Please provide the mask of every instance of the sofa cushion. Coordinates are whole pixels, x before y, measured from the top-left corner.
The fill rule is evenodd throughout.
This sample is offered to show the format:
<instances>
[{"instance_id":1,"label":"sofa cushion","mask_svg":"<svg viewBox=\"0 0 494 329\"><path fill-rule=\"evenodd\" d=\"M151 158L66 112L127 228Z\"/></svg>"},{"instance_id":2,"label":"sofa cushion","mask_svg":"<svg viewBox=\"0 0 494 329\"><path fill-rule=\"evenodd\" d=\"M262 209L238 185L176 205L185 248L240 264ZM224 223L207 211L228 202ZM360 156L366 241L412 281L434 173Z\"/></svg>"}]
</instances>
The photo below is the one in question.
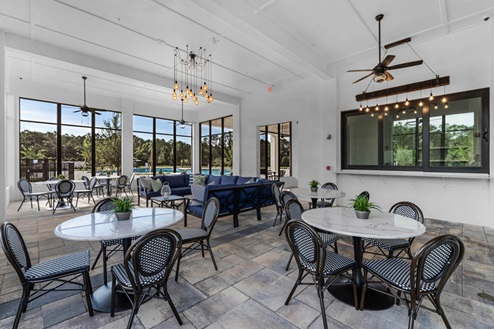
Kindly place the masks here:
<instances>
[{"instance_id":1,"label":"sofa cushion","mask_svg":"<svg viewBox=\"0 0 494 329\"><path fill-rule=\"evenodd\" d=\"M239 177L240 176L233 176L224 175L221 179L221 183L222 185L231 184L236 184Z\"/></svg>"},{"instance_id":2,"label":"sofa cushion","mask_svg":"<svg viewBox=\"0 0 494 329\"><path fill-rule=\"evenodd\" d=\"M209 175L206 182L208 184L212 182L216 182L214 183L218 185L221 184L222 180L222 176Z\"/></svg>"},{"instance_id":3,"label":"sofa cushion","mask_svg":"<svg viewBox=\"0 0 494 329\"><path fill-rule=\"evenodd\" d=\"M206 182L207 176L203 175L194 175L193 178L193 184L198 185L202 185L202 186L206 185Z\"/></svg>"},{"instance_id":4,"label":"sofa cushion","mask_svg":"<svg viewBox=\"0 0 494 329\"><path fill-rule=\"evenodd\" d=\"M245 177L239 176L241 177L238 177L236 184L238 185L245 184L253 177Z\"/></svg>"},{"instance_id":5,"label":"sofa cushion","mask_svg":"<svg viewBox=\"0 0 494 329\"><path fill-rule=\"evenodd\" d=\"M151 187L154 193L155 192L161 191L162 186L163 184L160 179L151 179Z\"/></svg>"},{"instance_id":6,"label":"sofa cushion","mask_svg":"<svg viewBox=\"0 0 494 329\"><path fill-rule=\"evenodd\" d=\"M191 194L191 190L190 186L185 186L187 187L178 187L172 188L172 195L181 195L179 196L189 195Z\"/></svg>"},{"instance_id":7,"label":"sofa cushion","mask_svg":"<svg viewBox=\"0 0 494 329\"><path fill-rule=\"evenodd\" d=\"M183 187L189 185L184 183L184 176L186 175L165 175L163 179L163 181L167 181L168 182L170 187L172 188L177 187Z\"/></svg>"},{"instance_id":8,"label":"sofa cushion","mask_svg":"<svg viewBox=\"0 0 494 329\"><path fill-rule=\"evenodd\" d=\"M143 188L147 189L148 191L151 190L151 179L146 177L143 177L139 179L140 183L141 184Z\"/></svg>"},{"instance_id":9,"label":"sofa cushion","mask_svg":"<svg viewBox=\"0 0 494 329\"><path fill-rule=\"evenodd\" d=\"M204 198L205 186L197 184L193 184L190 186L193 199L191 202L191 205L195 205L200 204L204 201Z\"/></svg>"}]
</instances>

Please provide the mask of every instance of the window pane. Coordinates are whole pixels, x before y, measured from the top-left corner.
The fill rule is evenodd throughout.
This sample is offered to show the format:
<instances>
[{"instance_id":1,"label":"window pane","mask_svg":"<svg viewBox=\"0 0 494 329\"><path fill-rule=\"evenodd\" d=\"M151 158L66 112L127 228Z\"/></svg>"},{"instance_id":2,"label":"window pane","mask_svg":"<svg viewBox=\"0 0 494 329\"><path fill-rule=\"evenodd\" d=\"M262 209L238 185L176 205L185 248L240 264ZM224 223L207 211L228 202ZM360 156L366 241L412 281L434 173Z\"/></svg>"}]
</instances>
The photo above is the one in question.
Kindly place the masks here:
<instances>
[{"instance_id":1,"label":"window pane","mask_svg":"<svg viewBox=\"0 0 494 329\"><path fill-rule=\"evenodd\" d=\"M192 134L192 127L190 124L186 124L182 125L178 124L180 125L177 125L176 134L182 136L191 136Z\"/></svg>"},{"instance_id":2,"label":"window pane","mask_svg":"<svg viewBox=\"0 0 494 329\"><path fill-rule=\"evenodd\" d=\"M174 158L173 145L174 141L173 139L173 135L166 135L156 134L156 162L157 160L156 170L157 174L167 173L174 172Z\"/></svg>"},{"instance_id":3,"label":"window pane","mask_svg":"<svg viewBox=\"0 0 494 329\"><path fill-rule=\"evenodd\" d=\"M95 143L96 149L96 169L98 172L105 171L109 171L115 174L121 173L121 135L120 130L104 129L96 129L96 139Z\"/></svg>"},{"instance_id":4,"label":"window pane","mask_svg":"<svg viewBox=\"0 0 494 329\"><path fill-rule=\"evenodd\" d=\"M62 114L62 124L81 125L90 126L91 124L91 119L92 113L88 113L88 117L84 117L80 112L74 112L76 113L73 112L81 109L78 107L71 106L67 105L62 105L61 107L62 111L61 116Z\"/></svg>"},{"instance_id":5,"label":"window pane","mask_svg":"<svg viewBox=\"0 0 494 329\"><path fill-rule=\"evenodd\" d=\"M181 172L184 171L188 173L192 172L191 171L192 157L192 139L189 137L185 137L177 136L176 152L177 152L176 156L177 166L177 172Z\"/></svg>"},{"instance_id":6,"label":"window pane","mask_svg":"<svg viewBox=\"0 0 494 329\"><path fill-rule=\"evenodd\" d=\"M174 133L174 125L175 121L171 120L161 119L156 119L156 133L173 135ZM140 129L136 129L134 126L134 130L136 130L143 131ZM152 121L151 123L151 132L152 130Z\"/></svg>"},{"instance_id":7,"label":"window pane","mask_svg":"<svg viewBox=\"0 0 494 329\"><path fill-rule=\"evenodd\" d=\"M91 176L91 127L84 127L62 126L62 146L61 155L62 163L61 174L65 176L66 178L80 180L83 175Z\"/></svg>"},{"instance_id":8,"label":"window pane","mask_svg":"<svg viewBox=\"0 0 494 329\"><path fill-rule=\"evenodd\" d=\"M421 165L421 158L422 152L421 148L422 142L422 108L416 107L400 110L384 117L383 121L384 147L384 166L414 166Z\"/></svg>"},{"instance_id":9,"label":"window pane","mask_svg":"<svg viewBox=\"0 0 494 329\"><path fill-rule=\"evenodd\" d=\"M27 122L20 122L20 178L26 178L32 181L41 181L46 180L50 177L55 176L57 172L56 167L57 146L56 131L56 125L31 123Z\"/></svg>"},{"instance_id":10,"label":"window pane","mask_svg":"<svg viewBox=\"0 0 494 329\"><path fill-rule=\"evenodd\" d=\"M260 176L269 179L274 179L291 175L291 126L290 122L283 123L260 127ZM267 135L264 133L267 131Z\"/></svg>"},{"instance_id":11,"label":"window pane","mask_svg":"<svg viewBox=\"0 0 494 329\"><path fill-rule=\"evenodd\" d=\"M445 108L444 104L438 104L437 110L432 106L430 112L430 166L437 167L481 167L481 97L467 99L449 102L448 108Z\"/></svg>"},{"instance_id":12,"label":"window pane","mask_svg":"<svg viewBox=\"0 0 494 329\"><path fill-rule=\"evenodd\" d=\"M346 128L346 139L347 143L346 156L346 163L349 165L378 165L378 123L377 116L371 117L373 116L367 114L365 115L355 115L347 117Z\"/></svg>"},{"instance_id":13,"label":"window pane","mask_svg":"<svg viewBox=\"0 0 494 329\"><path fill-rule=\"evenodd\" d=\"M201 172L204 173L209 173L210 171L209 161L210 157L209 150L209 122L204 122L206 123L201 123L200 127L201 133Z\"/></svg>"},{"instance_id":14,"label":"window pane","mask_svg":"<svg viewBox=\"0 0 494 329\"><path fill-rule=\"evenodd\" d=\"M134 172L139 173L149 173L152 166L152 145L153 135L146 133L138 133L134 132L133 140L134 164Z\"/></svg>"},{"instance_id":15,"label":"window pane","mask_svg":"<svg viewBox=\"0 0 494 329\"><path fill-rule=\"evenodd\" d=\"M133 118L133 130L136 131L144 132L148 132L152 133L153 131L153 118L136 115L134 115Z\"/></svg>"},{"instance_id":16,"label":"window pane","mask_svg":"<svg viewBox=\"0 0 494 329\"><path fill-rule=\"evenodd\" d=\"M96 115L95 118L96 124L95 122L95 127L102 128L108 128L120 130L121 128L120 113L118 112L106 111L99 111L100 115ZM151 124L151 128L152 130L152 126Z\"/></svg>"},{"instance_id":17,"label":"window pane","mask_svg":"<svg viewBox=\"0 0 494 329\"><path fill-rule=\"evenodd\" d=\"M233 132L231 131L227 131L229 132L225 132L223 136L224 140L224 169L223 171L225 175L229 174L233 169Z\"/></svg>"},{"instance_id":18,"label":"window pane","mask_svg":"<svg viewBox=\"0 0 494 329\"><path fill-rule=\"evenodd\" d=\"M211 123L212 130L211 131L212 134L221 134L222 132L222 120L220 119L216 119L218 120L212 120Z\"/></svg>"},{"instance_id":19,"label":"window pane","mask_svg":"<svg viewBox=\"0 0 494 329\"><path fill-rule=\"evenodd\" d=\"M57 104L55 103L45 102L33 100L25 99L20 99L20 120L36 121L38 122L57 123Z\"/></svg>"}]
</instances>

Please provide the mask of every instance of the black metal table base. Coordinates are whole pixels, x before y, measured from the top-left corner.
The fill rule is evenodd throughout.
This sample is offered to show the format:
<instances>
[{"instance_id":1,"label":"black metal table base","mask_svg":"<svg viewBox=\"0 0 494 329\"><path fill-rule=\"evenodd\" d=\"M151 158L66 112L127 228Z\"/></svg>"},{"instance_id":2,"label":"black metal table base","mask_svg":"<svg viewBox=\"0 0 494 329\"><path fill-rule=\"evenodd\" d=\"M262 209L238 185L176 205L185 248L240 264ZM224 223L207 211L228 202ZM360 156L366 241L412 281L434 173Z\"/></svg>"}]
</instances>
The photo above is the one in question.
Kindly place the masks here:
<instances>
[{"instance_id":1,"label":"black metal table base","mask_svg":"<svg viewBox=\"0 0 494 329\"><path fill-rule=\"evenodd\" d=\"M365 299L363 310L370 310L375 311L388 309L394 305L395 299L390 296L375 290L367 289ZM341 282L341 283L337 281L327 289L335 298L344 303L351 306L355 306L353 291L353 286L351 282ZM358 296L359 302L360 304L360 296Z\"/></svg>"},{"instance_id":2,"label":"black metal table base","mask_svg":"<svg viewBox=\"0 0 494 329\"><path fill-rule=\"evenodd\" d=\"M99 312L106 313L110 313L111 307L111 291L112 283L107 284L102 286L92 293L91 300L93 309ZM115 300L115 312L119 312L131 309L132 305L124 293L119 292Z\"/></svg>"}]
</instances>

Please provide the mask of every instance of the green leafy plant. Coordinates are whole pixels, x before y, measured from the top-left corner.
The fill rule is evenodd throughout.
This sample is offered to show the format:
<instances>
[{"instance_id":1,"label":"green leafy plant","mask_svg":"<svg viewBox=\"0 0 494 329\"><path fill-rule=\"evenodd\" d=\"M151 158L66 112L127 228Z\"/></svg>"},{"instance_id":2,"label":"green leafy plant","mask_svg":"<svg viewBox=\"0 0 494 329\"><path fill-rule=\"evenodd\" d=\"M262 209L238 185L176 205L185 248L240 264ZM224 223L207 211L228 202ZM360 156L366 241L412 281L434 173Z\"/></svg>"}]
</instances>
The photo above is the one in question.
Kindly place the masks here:
<instances>
[{"instance_id":1,"label":"green leafy plant","mask_svg":"<svg viewBox=\"0 0 494 329\"><path fill-rule=\"evenodd\" d=\"M56 178L61 179L65 179L66 178L65 175L60 174L60 175L55 176Z\"/></svg>"},{"instance_id":2,"label":"green leafy plant","mask_svg":"<svg viewBox=\"0 0 494 329\"><path fill-rule=\"evenodd\" d=\"M316 180L313 180L309 182L309 186L312 188L317 188L319 184L320 183Z\"/></svg>"},{"instance_id":3,"label":"green leafy plant","mask_svg":"<svg viewBox=\"0 0 494 329\"><path fill-rule=\"evenodd\" d=\"M128 212L135 208L135 205L131 199L127 197L125 197L121 199L116 199L112 202L115 206L114 212L116 213L123 212Z\"/></svg>"},{"instance_id":4,"label":"green leafy plant","mask_svg":"<svg viewBox=\"0 0 494 329\"><path fill-rule=\"evenodd\" d=\"M364 195L358 195L354 197L356 198L350 199L351 205L356 211L361 211L368 212L372 209L375 209L380 211L380 207L376 204L372 202L370 202L368 197Z\"/></svg>"}]
</instances>

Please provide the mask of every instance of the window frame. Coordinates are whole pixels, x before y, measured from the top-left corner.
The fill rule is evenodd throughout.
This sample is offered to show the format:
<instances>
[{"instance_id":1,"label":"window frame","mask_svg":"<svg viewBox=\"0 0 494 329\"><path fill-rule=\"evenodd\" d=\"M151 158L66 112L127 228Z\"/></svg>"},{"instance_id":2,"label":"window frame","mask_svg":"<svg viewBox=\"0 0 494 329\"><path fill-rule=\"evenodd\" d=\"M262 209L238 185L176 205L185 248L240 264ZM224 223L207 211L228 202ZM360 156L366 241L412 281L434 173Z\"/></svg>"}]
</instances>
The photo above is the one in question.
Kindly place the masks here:
<instances>
[{"instance_id":1,"label":"window frame","mask_svg":"<svg viewBox=\"0 0 494 329\"><path fill-rule=\"evenodd\" d=\"M276 137L278 145L282 145L281 144L282 135L289 136L290 140L289 157L289 168L290 174L292 171L292 144L293 140L292 127L292 121L281 122L272 124L264 125L259 126L258 134L259 138L259 142L260 152L262 152L261 141L261 136L264 136L264 140L266 144L264 151L264 158L266 162L264 169L261 164L262 155L260 153L259 162L259 176L264 175L267 180L268 172L267 170L268 166L267 164L269 151L267 145L268 135L272 134L272 135L276 134ZM281 171L281 154L282 150L280 146L277 153L278 161L278 165L276 171L278 178ZM288 123L289 130L288 134L283 133L283 126ZM269 129L270 126L277 126L277 132L270 132ZM263 170L266 170L266 174L260 172Z\"/></svg>"},{"instance_id":2,"label":"window frame","mask_svg":"<svg viewBox=\"0 0 494 329\"><path fill-rule=\"evenodd\" d=\"M489 88L483 88L467 91L442 95L436 95L434 100L430 101L428 98L416 99L412 100L415 102L422 100L424 104L422 108L422 145L417 145L418 148L422 147L422 165L414 166L394 166L384 165L384 121L383 108L388 105L390 114L395 112L394 107L395 103L385 104L380 104L380 109L377 115L378 125L377 131L378 137L378 165L349 165L347 162L348 151L347 130L347 118L359 115L370 115L366 112L362 112L358 109L341 112L340 128L341 128L341 170L371 170L387 171L391 172L396 171L413 171L437 173L470 173L489 174L490 165L489 152L490 133L489 130ZM459 100L480 97L481 99L481 122L480 133L481 143L480 147L481 153L481 165L478 167L462 166L448 167L444 166L436 167L430 165L430 109L434 103L440 103L442 97L447 97L448 103Z\"/></svg>"},{"instance_id":3,"label":"window frame","mask_svg":"<svg viewBox=\"0 0 494 329\"><path fill-rule=\"evenodd\" d=\"M208 151L209 155L208 162L208 168L204 168L208 170L208 174L212 174L213 167L212 146L211 140L213 135L216 136L221 135L220 142L221 158L221 162L220 175L225 175L225 134L231 133L233 139L234 130L232 126L231 131L225 131L225 119L232 118L232 124L233 122L233 115L230 115L222 117L204 121L199 123L200 156L199 167L199 172L203 175L203 162L202 164L203 156L203 149L202 145L203 141L203 137L208 137ZM213 133L213 122L221 119L221 133ZM208 124L208 135L202 135L202 130L203 124ZM231 172L233 172L233 158L232 161L232 165Z\"/></svg>"}]
</instances>

